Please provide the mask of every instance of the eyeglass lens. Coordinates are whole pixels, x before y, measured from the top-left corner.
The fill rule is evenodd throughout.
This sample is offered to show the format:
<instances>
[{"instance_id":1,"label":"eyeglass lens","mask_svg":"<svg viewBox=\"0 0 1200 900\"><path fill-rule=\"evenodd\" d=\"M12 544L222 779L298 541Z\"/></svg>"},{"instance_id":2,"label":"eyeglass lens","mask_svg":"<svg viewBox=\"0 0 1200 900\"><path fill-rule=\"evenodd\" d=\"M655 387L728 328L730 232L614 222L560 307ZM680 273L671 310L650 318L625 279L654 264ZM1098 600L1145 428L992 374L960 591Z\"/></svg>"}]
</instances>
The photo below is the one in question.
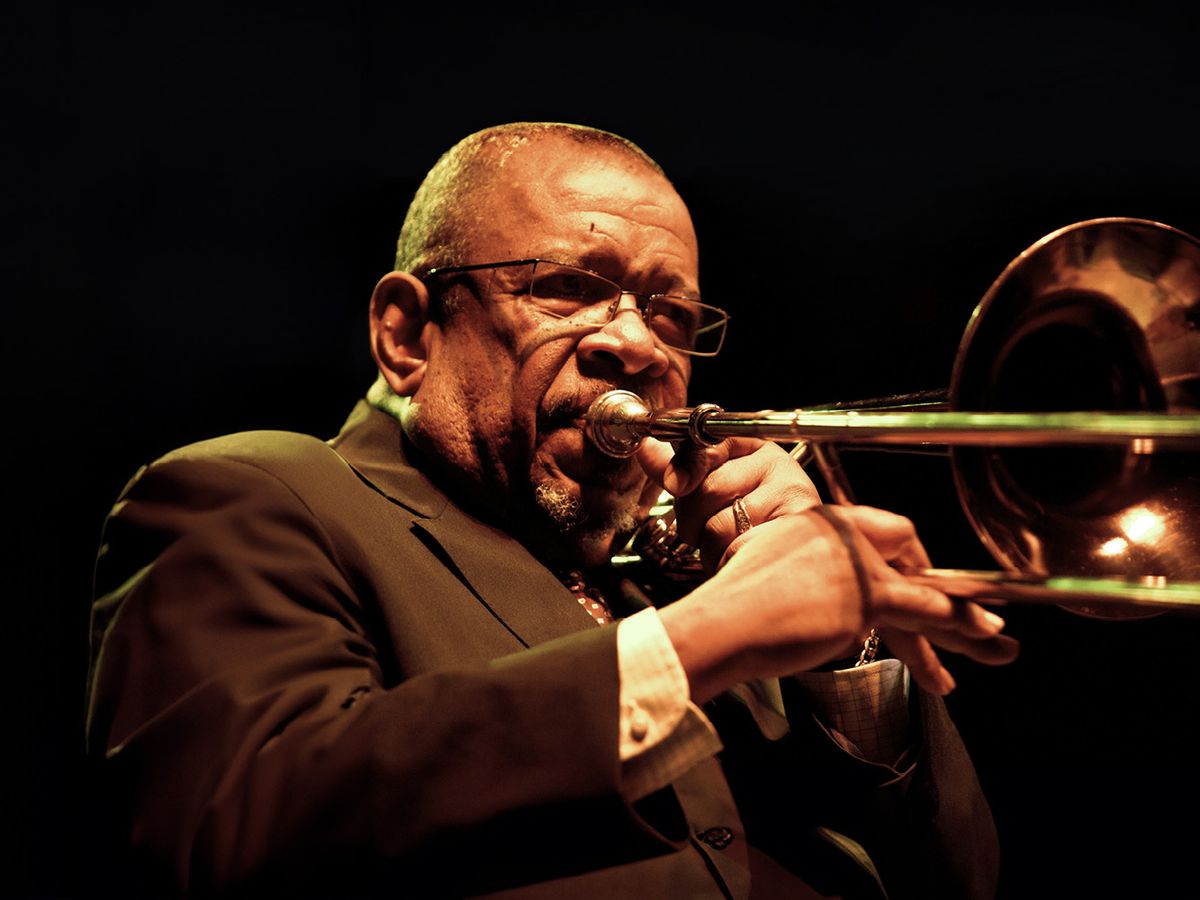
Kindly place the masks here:
<instances>
[{"instance_id":1,"label":"eyeglass lens","mask_svg":"<svg viewBox=\"0 0 1200 900\"><path fill-rule=\"evenodd\" d=\"M563 318L571 316L595 323L608 322L615 311L614 306L622 296L622 288L615 283L582 269L543 261L535 264L528 296L531 301L546 313ZM715 353L720 347L726 320L723 311L692 300L666 295L651 295L644 316L649 329L668 346L697 353Z\"/></svg>"}]
</instances>

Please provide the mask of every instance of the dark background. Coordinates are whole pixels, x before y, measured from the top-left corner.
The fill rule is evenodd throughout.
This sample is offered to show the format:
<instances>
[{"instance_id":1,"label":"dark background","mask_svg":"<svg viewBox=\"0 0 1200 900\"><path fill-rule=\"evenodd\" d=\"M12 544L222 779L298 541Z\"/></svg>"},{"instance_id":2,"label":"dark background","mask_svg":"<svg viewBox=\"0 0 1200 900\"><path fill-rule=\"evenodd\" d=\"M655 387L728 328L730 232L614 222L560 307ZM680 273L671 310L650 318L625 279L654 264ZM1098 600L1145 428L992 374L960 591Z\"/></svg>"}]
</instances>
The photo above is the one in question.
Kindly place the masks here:
<instances>
[{"instance_id":1,"label":"dark background","mask_svg":"<svg viewBox=\"0 0 1200 900\"><path fill-rule=\"evenodd\" d=\"M1012 7L932 12L796 6L782 17L748 3L687 15L603 6L465 9L415 15L400 4L170 4L168 10L47 3L8 13L0 45L6 88L4 279L8 325L3 331L9 454L7 746L15 750L2 804L15 825L3 878L12 894L92 895L81 849L93 827L83 793L82 730L91 559L106 510L137 466L182 443L251 427L331 434L371 380L364 314L372 284L388 267L404 209L424 172L455 139L486 125L524 119L579 121L630 136L663 164L694 211L704 251L705 298L734 312L727 351L697 372L692 397L739 409L790 406L945 385L969 311L1011 258L1048 230L1101 214L1144 216L1200 233L1194 25L1184 4L1044 9ZM1192 654L1200 621L1174 617L1131 624L1087 621L1057 610L1012 608L1007 615L1024 655L1004 671L952 662L961 687L950 700L1003 830L1005 896L1156 896L1192 888L1195 710ZM944 460L855 457L859 498L913 515L941 565L990 565L958 509Z\"/></svg>"}]
</instances>

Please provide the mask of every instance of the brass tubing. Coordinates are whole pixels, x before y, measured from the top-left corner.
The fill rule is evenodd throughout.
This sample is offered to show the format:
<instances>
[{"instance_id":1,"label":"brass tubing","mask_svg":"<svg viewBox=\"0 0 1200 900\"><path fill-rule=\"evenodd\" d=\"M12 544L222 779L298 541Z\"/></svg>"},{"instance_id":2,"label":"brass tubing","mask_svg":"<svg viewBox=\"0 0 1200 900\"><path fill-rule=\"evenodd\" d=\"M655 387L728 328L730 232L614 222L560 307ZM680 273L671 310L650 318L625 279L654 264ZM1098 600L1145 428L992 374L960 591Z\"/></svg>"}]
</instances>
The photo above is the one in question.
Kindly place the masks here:
<instances>
[{"instance_id":1,"label":"brass tubing","mask_svg":"<svg viewBox=\"0 0 1200 900\"><path fill-rule=\"evenodd\" d=\"M1013 602L1055 605L1082 605L1095 609L1136 609L1200 613L1200 583L1171 580L1155 576L1136 578L1072 576L1039 576L980 570L935 569L901 570L910 581L932 587L949 595L986 603Z\"/></svg>"},{"instance_id":2,"label":"brass tubing","mask_svg":"<svg viewBox=\"0 0 1200 900\"><path fill-rule=\"evenodd\" d=\"M695 408L649 409L637 396L625 391L612 391L597 399L586 414L587 431L599 448L614 456L630 456L645 435L668 441L691 439L699 443L713 443L727 437L751 437L786 443L804 440L901 445L933 443L960 446L990 446L1131 445L1135 453L1200 448L1200 415L1162 414L1140 412L1058 413L863 411L816 411L800 409L788 411L728 412L712 407L697 417Z\"/></svg>"},{"instance_id":3,"label":"brass tubing","mask_svg":"<svg viewBox=\"0 0 1200 900\"><path fill-rule=\"evenodd\" d=\"M646 435L669 441L690 440L703 445L731 436L750 436L778 442L811 442L814 451L838 443L898 444L929 443L982 446L1131 445L1135 453L1200 447L1200 415L1137 413L1026 413L767 411L752 413L728 413L714 406L650 410L640 398L627 391L611 391L595 400L583 421L587 434L599 448L613 456L631 456ZM905 571L905 576L951 595L987 602L1016 602L1060 605L1104 617L1134 617L1165 611L1200 612L1200 582L1152 576L1134 577L1049 576L975 570L926 569Z\"/></svg>"},{"instance_id":4,"label":"brass tubing","mask_svg":"<svg viewBox=\"0 0 1200 900\"><path fill-rule=\"evenodd\" d=\"M869 412L833 412L796 410L747 413L715 413L705 418L701 429L709 439L743 436L755 437L774 441L831 440L840 443L867 442L882 444L940 443L961 446L1021 446L1125 444L1143 440L1152 441L1157 449L1192 449L1200 447L1200 415L1187 416L1135 413ZM689 409L650 412L645 432L654 437L676 439L688 436L687 424Z\"/></svg>"}]
</instances>

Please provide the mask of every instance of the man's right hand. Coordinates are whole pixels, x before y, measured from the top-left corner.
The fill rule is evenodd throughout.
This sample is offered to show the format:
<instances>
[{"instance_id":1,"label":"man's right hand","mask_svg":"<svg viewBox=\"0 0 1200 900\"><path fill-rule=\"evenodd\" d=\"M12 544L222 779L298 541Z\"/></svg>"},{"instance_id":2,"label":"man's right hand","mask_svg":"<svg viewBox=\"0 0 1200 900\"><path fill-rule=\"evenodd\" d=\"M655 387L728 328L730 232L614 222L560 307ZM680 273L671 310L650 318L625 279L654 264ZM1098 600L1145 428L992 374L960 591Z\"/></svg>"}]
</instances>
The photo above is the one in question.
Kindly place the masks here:
<instances>
[{"instance_id":1,"label":"man's right hand","mask_svg":"<svg viewBox=\"0 0 1200 900\"><path fill-rule=\"evenodd\" d=\"M686 597L661 611L662 619L687 674L693 700L700 704L742 680L795 674L853 654L869 628L878 627L890 650L908 666L919 686L932 692L946 695L955 685L933 648L933 644L988 664L1003 664L1015 658L1018 642L1000 634L1004 621L973 602L954 600L930 587L910 583L889 565L889 560L909 564L925 558L910 522L901 516L865 507L837 507L852 543L848 546L828 519L813 511L779 517L755 526L730 543L723 566L715 576ZM857 555L870 589L862 592L851 553Z\"/></svg>"}]
</instances>

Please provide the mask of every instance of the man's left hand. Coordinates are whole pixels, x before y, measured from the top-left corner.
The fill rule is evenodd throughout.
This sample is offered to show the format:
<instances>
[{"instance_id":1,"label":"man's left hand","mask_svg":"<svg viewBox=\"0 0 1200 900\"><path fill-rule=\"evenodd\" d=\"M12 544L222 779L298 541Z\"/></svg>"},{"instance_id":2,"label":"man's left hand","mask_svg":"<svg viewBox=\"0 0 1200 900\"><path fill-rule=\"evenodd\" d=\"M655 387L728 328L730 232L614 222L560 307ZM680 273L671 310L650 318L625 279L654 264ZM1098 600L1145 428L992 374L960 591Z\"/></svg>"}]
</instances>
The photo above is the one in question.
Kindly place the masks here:
<instances>
[{"instance_id":1,"label":"man's left hand","mask_svg":"<svg viewBox=\"0 0 1200 900\"><path fill-rule=\"evenodd\" d=\"M752 438L729 438L714 446L704 448L687 443L677 451L667 443L647 437L638 450L638 460L651 478L676 498L675 511L679 539L700 549L705 568L710 575L719 567L728 546L738 534L733 507L734 500L740 496L752 524L760 524L784 515L800 513L821 503L816 487L800 465L778 445Z\"/></svg>"}]
</instances>

